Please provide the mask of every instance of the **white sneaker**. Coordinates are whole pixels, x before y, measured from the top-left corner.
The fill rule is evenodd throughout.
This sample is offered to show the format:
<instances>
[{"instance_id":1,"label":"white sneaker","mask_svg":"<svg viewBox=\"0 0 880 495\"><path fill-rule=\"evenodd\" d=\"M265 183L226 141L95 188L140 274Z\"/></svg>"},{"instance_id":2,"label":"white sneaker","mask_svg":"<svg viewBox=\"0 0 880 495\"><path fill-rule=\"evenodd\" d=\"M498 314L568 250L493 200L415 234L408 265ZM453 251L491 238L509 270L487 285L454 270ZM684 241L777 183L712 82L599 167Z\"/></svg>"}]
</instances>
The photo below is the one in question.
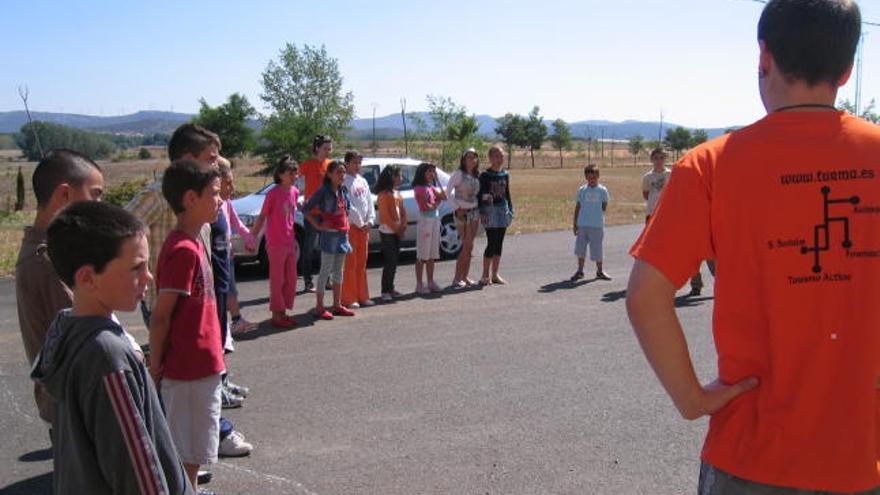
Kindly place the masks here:
<instances>
[{"instance_id":1,"label":"white sneaker","mask_svg":"<svg viewBox=\"0 0 880 495\"><path fill-rule=\"evenodd\" d=\"M349 307L347 308L353 309L357 309L361 307L361 304L357 302L354 302L345 306Z\"/></svg>"},{"instance_id":2,"label":"white sneaker","mask_svg":"<svg viewBox=\"0 0 880 495\"><path fill-rule=\"evenodd\" d=\"M229 435L220 442L218 450L218 456L223 457L240 457L249 455L253 449L253 445L247 442L242 434L235 430L233 430Z\"/></svg>"},{"instance_id":3,"label":"white sneaker","mask_svg":"<svg viewBox=\"0 0 880 495\"><path fill-rule=\"evenodd\" d=\"M359 303L361 307L369 307L375 305L375 302L372 300L370 298Z\"/></svg>"},{"instance_id":4,"label":"white sneaker","mask_svg":"<svg viewBox=\"0 0 880 495\"><path fill-rule=\"evenodd\" d=\"M417 284L416 289L416 293L424 295L425 294L430 294L430 289L426 286L422 284Z\"/></svg>"}]
</instances>

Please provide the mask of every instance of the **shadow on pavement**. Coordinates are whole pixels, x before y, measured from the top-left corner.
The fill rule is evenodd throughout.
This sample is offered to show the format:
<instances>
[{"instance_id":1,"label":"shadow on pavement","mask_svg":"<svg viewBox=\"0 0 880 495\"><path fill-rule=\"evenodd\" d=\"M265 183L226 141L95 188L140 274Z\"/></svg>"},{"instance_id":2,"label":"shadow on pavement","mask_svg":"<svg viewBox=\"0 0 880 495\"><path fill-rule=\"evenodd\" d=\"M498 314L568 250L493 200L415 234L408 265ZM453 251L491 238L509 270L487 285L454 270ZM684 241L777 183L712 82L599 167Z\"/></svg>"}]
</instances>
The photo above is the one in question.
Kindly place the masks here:
<instances>
[{"instance_id":1,"label":"shadow on pavement","mask_svg":"<svg viewBox=\"0 0 880 495\"><path fill-rule=\"evenodd\" d=\"M53 476L51 472L34 477L0 488L0 492L4 495L23 495L46 494L52 493L53 486Z\"/></svg>"},{"instance_id":2,"label":"shadow on pavement","mask_svg":"<svg viewBox=\"0 0 880 495\"><path fill-rule=\"evenodd\" d=\"M705 301L713 300L715 298L712 296L697 296L683 295L675 298L675 307L691 307L698 306L702 305Z\"/></svg>"},{"instance_id":3,"label":"shadow on pavement","mask_svg":"<svg viewBox=\"0 0 880 495\"><path fill-rule=\"evenodd\" d=\"M21 462L39 462L49 460L53 457L51 448L47 448L38 450L27 453L20 456L18 460Z\"/></svg>"},{"instance_id":4,"label":"shadow on pavement","mask_svg":"<svg viewBox=\"0 0 880 495\"><path fill-rule=\"evenodd\" d=\"M621 299L626 299L626 290L621 290L619 291L615 291L604 294L601 299L602 302L615 302Z\"/></svg>"},{"instance_id":5,"label":"shadow on pavement","mask_svg":"<svg viewBox=\"0 0 880 495\"><path fill-rule=\"evenodd\" d=\"M551 293L560 290L568 290L578 288L578 287L592 283L599 279L584 279L577 281L564 280L543 285L537 291L541 293Z\"/></svg>"}]
</instances>

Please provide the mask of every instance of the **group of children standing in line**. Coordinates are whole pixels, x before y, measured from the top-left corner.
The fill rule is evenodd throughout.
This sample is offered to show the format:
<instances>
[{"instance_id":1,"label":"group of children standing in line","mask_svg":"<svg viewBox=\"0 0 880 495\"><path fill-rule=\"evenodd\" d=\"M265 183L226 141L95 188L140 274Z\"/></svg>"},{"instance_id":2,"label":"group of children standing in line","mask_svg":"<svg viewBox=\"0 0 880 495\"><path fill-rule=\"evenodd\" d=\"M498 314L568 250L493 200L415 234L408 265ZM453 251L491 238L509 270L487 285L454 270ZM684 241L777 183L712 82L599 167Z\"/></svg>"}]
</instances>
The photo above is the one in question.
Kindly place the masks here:
<instances>
[{"instance_id":1,"label":"group of children standing in line","mask_svg":"<svg viewBox=\"0 0 880 495\"><path fill-rule=\"evenodd\" d=\"M409 221L399 189L403 179L399 165L387 165L381 171L374 188L378 204L374 208L369 184L360 172L363 157L355 151L346 152L343 162L328 159L333 150L331 138L318 134L313 143L314 157L299 166L289 155L280 158L274 173L275 186L267 193L262 209L251 230L243 229L248 241L265 227L269 269L271 325L281 328L293 328L298 322L286 312L294 307L298 256L303 257L304 290L316 293L316 304L311 313L315 319L330 320L337 316L354 316L354 309L375 305L368 288L366 270L370 229L378 223L384 261L380 301L389 303L402 294L396 290L394 282L401 243ZM419 214L416 223L416 294L429 294L443 291L434 279L434 261L440 257L440 204L447 200L452 204L463 247L459 255L452 287L458 288L477 284L468 275L475 234L481 220L491 238L484 257L482 285L506 283L498 271L504 235L513 217L509 188L509 175L502 169L504 154L498 146L488 150L492 167L480 174L478 153L471 147L462 156L460 165L445 188L438 182L436 166L424 162L417 167L412 180L413 192ZM304 177L304 200L302 205L304 224L303 246L297 245L294 222L300 192L295 185L301 172ZM320 252L320 269L316 285L312 280L312 261L315 249ZM324 295L328 287L333 291L332 302L329 306Z\"/></svg>"}]
</instances>

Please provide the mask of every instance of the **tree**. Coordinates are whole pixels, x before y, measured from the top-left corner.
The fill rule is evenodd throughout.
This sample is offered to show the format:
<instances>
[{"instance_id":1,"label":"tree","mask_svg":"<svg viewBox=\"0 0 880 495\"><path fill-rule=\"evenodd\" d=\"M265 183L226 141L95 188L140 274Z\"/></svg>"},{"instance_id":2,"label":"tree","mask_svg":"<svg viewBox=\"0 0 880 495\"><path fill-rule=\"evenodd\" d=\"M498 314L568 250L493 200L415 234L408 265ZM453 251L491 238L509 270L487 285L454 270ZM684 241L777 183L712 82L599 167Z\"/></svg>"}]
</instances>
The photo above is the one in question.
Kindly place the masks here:
<instances>
[{"instance_id":1,"label":"tree","mask_svg":"<svg viewBox=\"0 0 880 495\"><path fill-rule=\"evenodd\" d=\"M630 137L628 144L628 150L633 155L634 163L635 166L638 155L643 151L644 147L644 141L642 136L638 134Z\"/></svg>"},{"instance_id":2,"label":"tree","mask_svg":"<svg viewBox=\"0 0 880 495\"><path fill-rule=\"evenodd\" d=\"M665 141L668 147L676 152L676 159L682 151L688 147L691 141L691 134L689 130L680 126L673 129L667 129Z\"/></svg>"},{"instance_id":3,"label":"tree","mask_svg":"<svg viewBox=\"0 0 880 495\"><path fill-rule=\"evenodd\" d=\"M440 160L443 167L449 162L454 162L468 146L478 147L482 144L478 136L479 128L475 115L467 115L466 108L456 103L449 97L428 95L426 98L428 103L428 112L432 122L429 138L440 141L441 147Z\"/></svg>"},{"instance_id":4,"label":"tree","mask_svg":"<svg viewBox=\"0 0 880 495\"><path fill-rule=\"evenodd\" d=\"M152 158L152 156L150 152L147 148L143 147L141 147L138 152L138 158L141 160L146 160Z\"/></svg>"},{"instance_id":5,"label":"tree","mask_svg":"<svg viewBox=\"0 0 880 495\"><path fill-rule=\"evenodd\" d=\"M707 132L703 129L696 129L691 133L690 146L692 148L697 146L707 141L708 140L708 136Z\"/></svg>"},{"instance_id":6,"label":"tree","mask_svg":"<svg viewBox=\"0 0 880 495\"><path fill-rule=\"evenodd\" d=\"M548 129L544 123L538 106L534 106L526 121L525 128L526 141L530 151L532 167L535 168L534 153L535 150L540 150L547 135Z\"/></svg>"},{"instance_id":7,"label":"tree","mask_svg":"<svg viewBox=\"0 0 880 495\"><path fill-rule=\"evenodd\" d=\"M273 113L264 120L266 125L261 136L266 143L262 150L272 160L287 152L300 161L311 155L311 142L315 133L324 133L338 140L354 116L353 93L343 91L343 79L340 73L337 60L328 55L323 45L319 49L304 44L301 50L289 42L280 52L278 61L271 60L262 75L263 91L260 96ZM309 132L305 135L293 136L294 132ZM286 125L292 125L292 129L282 129ZM285 139L281 143L275 139Z\"/></svg>"},{"instance_id":8,"label":"tree","mask_svg":"<svg viewBox=\"0 0 880 495\"><path fill-rule=\"evenodd\" d=\"M557 119L552 123L553 131L549 138L559 152L560 168L563 168L563 149L567 149L571 146L572 136L570 127L561 119Z\"/></svg>"},{"instance_id":9,"label":"tree","mask_svg":"<svg viewBox=\"0 0 880 495\"><path fill-rule=\"evenodd\" d=\"M247 121L257 116L256 110L248 101L246 97L238 93L234 93L228 97L227 102L216 107L210 107L203 97L200 101L200 108L199 113L192 121L216 133L220 137L222 145L222 151L225 156L237 156L245 152L255 150L256 144L253 130L247 126Z\"/></svg>"},{"instance_id":10,"label":"tree","mask_svg":"<svg viewBox=\"0 0 880 495\"><path fill-rule=\"evenodd\" d=\"M24 178L21 165L18 168L16 180L16 200L14 208L14 211L23 211L25 204L25 191Z\"/></svg>"},{"instance_id":11,"label":"tree","mask_svg":"<svg viewBox=\"0 0 880 495\"><path fill-rule=\"evenodd\" d=\"M521 147L527 144L525 128L526 121L523 117L517 114L508 113L496 120L497 125L494 130L501 138L508 150L507 155L508 162L506 167L510 168L510 165L514 146Z\"/></svg>"},{"instance_id":12,"label":"tree","mask_svg":"<svg viewBox=\"0 0 880 495\"><path fill-rule=\"evenodd\" d=\"M23 125L16 137L16 142L26 158L32 161L39 161L42 157L42 150L51 150L59 148L67 148L83 154L93 159L101 159L109 157L115 150L114 144L107 135L90 132L57 124L40 121L35 121Z\"/></svg>"},{"instance_id":13,"label":"tree","mask_svg":"<svg viewBox=\"0 0 880 495\"><path fill-rule=\"evenodd\" d=\"M880 116L874 111L876 103L875 99L872 99L862 112L858 116L875 124L880 124ZM855 104L847 99L843 99L838 102L838 107L856 116Z\"/></svg>"}]
</instances>

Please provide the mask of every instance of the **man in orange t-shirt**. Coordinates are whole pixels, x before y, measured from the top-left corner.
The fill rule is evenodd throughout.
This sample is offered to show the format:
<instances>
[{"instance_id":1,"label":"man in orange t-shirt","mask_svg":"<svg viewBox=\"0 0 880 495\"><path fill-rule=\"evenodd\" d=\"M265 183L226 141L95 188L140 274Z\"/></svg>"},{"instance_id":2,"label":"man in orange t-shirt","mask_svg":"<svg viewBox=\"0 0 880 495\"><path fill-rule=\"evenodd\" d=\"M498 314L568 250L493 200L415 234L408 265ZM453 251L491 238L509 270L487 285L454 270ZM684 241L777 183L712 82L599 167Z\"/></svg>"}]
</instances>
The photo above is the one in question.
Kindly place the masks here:
<instances>
[{"instance_id":1,"label":"man in orange t-shirt","mask_svg":"<svg viewBox=\"0 0 880 495\"><path fill-rule=\"evenodd\" d=\"M312 149L314 156L300 165L300 172L304 179L304 189L303 193L304 201L308 200L322 185L325 174L330 161L329 157L332 152L332 141L330 137L320 134L315 136ZM318 233L310 223L304 220L304 246L301 246L302 268L305 290L311 292L315 291L313 281L314 265L316 257Z\"/></svg>"},{"instance_id":2,"label":"man in orange t-shirt","mask_svg":"<svg viewBox=\"0 0 880 495\"><path fill-rule=\"evenodd\" d=\"M689 419L711 416L702 456L699 493L713 495L767 493L880 493L880 402L880 155L880 128L832 107L838 90L849 78L862 23L857 5L850 0L770 0L758 22L760 94L768 115L754 124L695 148L675 166L654 216L630 252L636 259L629 283L627 309L638 339L653 369L682 415ZM718 378L703 387L698 380L674 306L675 291L694 273L703 259L717 260L713 329L718 358Z\"/></svg>"}]
</instances>

